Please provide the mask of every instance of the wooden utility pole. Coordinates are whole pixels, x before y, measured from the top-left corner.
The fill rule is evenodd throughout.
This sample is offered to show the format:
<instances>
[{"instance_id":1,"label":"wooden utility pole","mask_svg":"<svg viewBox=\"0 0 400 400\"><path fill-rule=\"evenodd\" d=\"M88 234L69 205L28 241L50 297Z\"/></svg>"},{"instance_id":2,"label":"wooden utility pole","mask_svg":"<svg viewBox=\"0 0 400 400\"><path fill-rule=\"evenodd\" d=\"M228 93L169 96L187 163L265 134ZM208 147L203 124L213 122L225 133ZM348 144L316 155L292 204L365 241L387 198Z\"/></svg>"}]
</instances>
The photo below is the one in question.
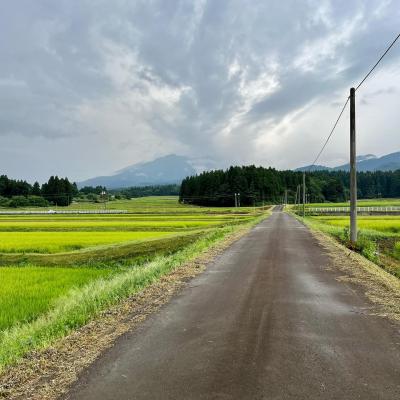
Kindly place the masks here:
<instances>
[{"instance_id":1,"label":"wooden utility pole","mask_svg":"<svg viewBox=\"0 0 400 400\"><path fill-rule=\"evenodd\" d=\"M350 240L353 245L357 242L357 186L356 163L356 134L355 99L355 89L351 87L350 92Z\"/></svg>"},{"instance_id":2,"label":"wooden utility pole","mask_svg":"<svg viewBox=\"0 0 400 400\"><path fill-rule=\"evenodd\" d=\"M305 217L305 204L306 198L305 200L306 195L305 176L305 172L303 172L303 217Z\"/></svg>"},{"instance_id":3,"label":"wooden utility pole","mask_svg":"<svg viewBox=\"0 0 400 400\"><path fill-rule=\"evenodd\" d=\"M301 184L297 185L297 210L300 211L301 195L301 185L299 185Z\"/></svg>"}]
</instances>

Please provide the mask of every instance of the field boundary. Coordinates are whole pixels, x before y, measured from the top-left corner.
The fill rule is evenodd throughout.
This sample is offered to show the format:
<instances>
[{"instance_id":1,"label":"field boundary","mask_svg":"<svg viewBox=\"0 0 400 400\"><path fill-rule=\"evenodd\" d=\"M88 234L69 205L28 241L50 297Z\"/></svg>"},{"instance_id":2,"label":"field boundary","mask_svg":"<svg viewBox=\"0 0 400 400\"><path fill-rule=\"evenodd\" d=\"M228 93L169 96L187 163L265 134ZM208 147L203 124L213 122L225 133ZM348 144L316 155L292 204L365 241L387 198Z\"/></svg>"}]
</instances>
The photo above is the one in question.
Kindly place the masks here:
<instances>
[{"instance_id":1,"label":"field boundary","mask_svg":"<svg viewBox=\"0 0 400 400\"><path fill-rule=\"evenodd\" d=\"M56 253L0 253L0 266L21 265L59 266L78 266L105 262L125 258L146 257L154 254L171 253L184 245L191 243L201 236L206 234L206 230L185 233L183 232L170 235L164 238L157 238L145 240L138 240L126 243L95 246L75 251Z\"/></svg>"}]
</instances>

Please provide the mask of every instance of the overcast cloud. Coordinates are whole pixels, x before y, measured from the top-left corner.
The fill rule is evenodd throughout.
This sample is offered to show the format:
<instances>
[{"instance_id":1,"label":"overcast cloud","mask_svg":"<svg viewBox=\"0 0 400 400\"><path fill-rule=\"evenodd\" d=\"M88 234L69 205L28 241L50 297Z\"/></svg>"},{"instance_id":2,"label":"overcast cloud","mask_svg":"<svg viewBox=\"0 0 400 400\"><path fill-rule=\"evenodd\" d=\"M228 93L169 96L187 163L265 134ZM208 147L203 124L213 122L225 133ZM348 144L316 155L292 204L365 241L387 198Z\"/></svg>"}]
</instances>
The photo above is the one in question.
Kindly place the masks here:
<instances>
[{"instance_id":1,"label":"overcast cloud","mask_svg":"<svg viewBox=\"0 0 400 400\"><path fill-rule=\"evenodd\" d=\"M351 86L356 84L399 31L400 11L399 1L331 1L201 0L195 1L151 0L4 0L0 7L0 171L14 177L42 181L52 173L78 180L112 172L134 163L173 153L214 161L215 166L225 166L235 163L252 163L281 168L291 168L310 163L318 152ZM380 155L400 150L400 45L397 45L358 93L358 153ZM348 156L348 114L321 158L320 163L331 165L347 162Z\"/></svg>"}]
</instances>

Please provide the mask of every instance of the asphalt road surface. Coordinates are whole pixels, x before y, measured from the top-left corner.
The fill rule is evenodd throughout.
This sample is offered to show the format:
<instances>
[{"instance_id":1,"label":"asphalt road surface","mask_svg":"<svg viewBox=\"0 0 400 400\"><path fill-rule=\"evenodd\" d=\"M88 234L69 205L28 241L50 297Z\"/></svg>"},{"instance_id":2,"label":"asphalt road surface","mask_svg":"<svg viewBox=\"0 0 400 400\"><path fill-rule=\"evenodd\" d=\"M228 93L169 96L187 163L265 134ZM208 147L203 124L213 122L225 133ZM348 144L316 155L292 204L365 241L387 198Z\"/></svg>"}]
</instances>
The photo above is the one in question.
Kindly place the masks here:
<instances>
[{"instance_id":1,"label":"asphalt road surface","mask_svg":"<svg viewBox=\"0 0 400 400\"><path fill-rule=\"evenodd\" d=\"M66 397L68 399L96 400L115 399L300 399L400 399L400 327L383 318L367 315L371 305L359 291L345 283L337 281L338 272L327 270L328 256L304 226L287 214L278 211L233 245L212 263L204 273L191 280L187 288L135 330L123 336L84 373Z\"/></svg>"}]
</instances>

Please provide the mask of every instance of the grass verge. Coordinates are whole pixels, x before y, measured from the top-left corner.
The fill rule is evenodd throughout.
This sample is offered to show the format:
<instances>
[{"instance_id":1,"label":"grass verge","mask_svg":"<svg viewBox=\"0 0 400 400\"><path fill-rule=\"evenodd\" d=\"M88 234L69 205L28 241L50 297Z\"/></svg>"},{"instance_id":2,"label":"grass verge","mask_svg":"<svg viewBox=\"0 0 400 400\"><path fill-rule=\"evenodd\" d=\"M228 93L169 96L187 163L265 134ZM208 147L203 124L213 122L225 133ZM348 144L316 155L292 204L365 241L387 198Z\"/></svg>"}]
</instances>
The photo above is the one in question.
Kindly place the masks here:
<instances>
[{"instance_id":1,"label":"grass verge","mask_svg":"<svg viewBox=\"0 0 400 400\"><path fill-rule=\"evenodd\" d=\"M321 246L327 250L332 260L333 266L344 274L338 280L354 284L362 288L365 295L376 307L369 312L372 314L387 317L395 321L400 321L400 280L360 254L349 250L330 235L323 232L314 226L310 226L310 230Z\"/></svg>"},{"instance_id":2,"label":"grass verge","mask_svg":"<svg viewBox=\"0 0 400 400\"><path fill-rule=\"evenodd\" d=\"M169 256L158 256L152 261L142 266L136 266L109 279L99 279L88 284L82 288L72 290L66 295L58 299L54 306L50 311L33 322L11 328L0 333L0 373L7 367L15 363L32 350L46 348L57 340L89 322L106 309L116 304L156 282L163 276L189 262L215 246L224 239L240 230L244 230L259 222L267 216L263 215L244 225L238 226L225 227L206 234L193 243Z\"/></svg>"}]
</instances>

